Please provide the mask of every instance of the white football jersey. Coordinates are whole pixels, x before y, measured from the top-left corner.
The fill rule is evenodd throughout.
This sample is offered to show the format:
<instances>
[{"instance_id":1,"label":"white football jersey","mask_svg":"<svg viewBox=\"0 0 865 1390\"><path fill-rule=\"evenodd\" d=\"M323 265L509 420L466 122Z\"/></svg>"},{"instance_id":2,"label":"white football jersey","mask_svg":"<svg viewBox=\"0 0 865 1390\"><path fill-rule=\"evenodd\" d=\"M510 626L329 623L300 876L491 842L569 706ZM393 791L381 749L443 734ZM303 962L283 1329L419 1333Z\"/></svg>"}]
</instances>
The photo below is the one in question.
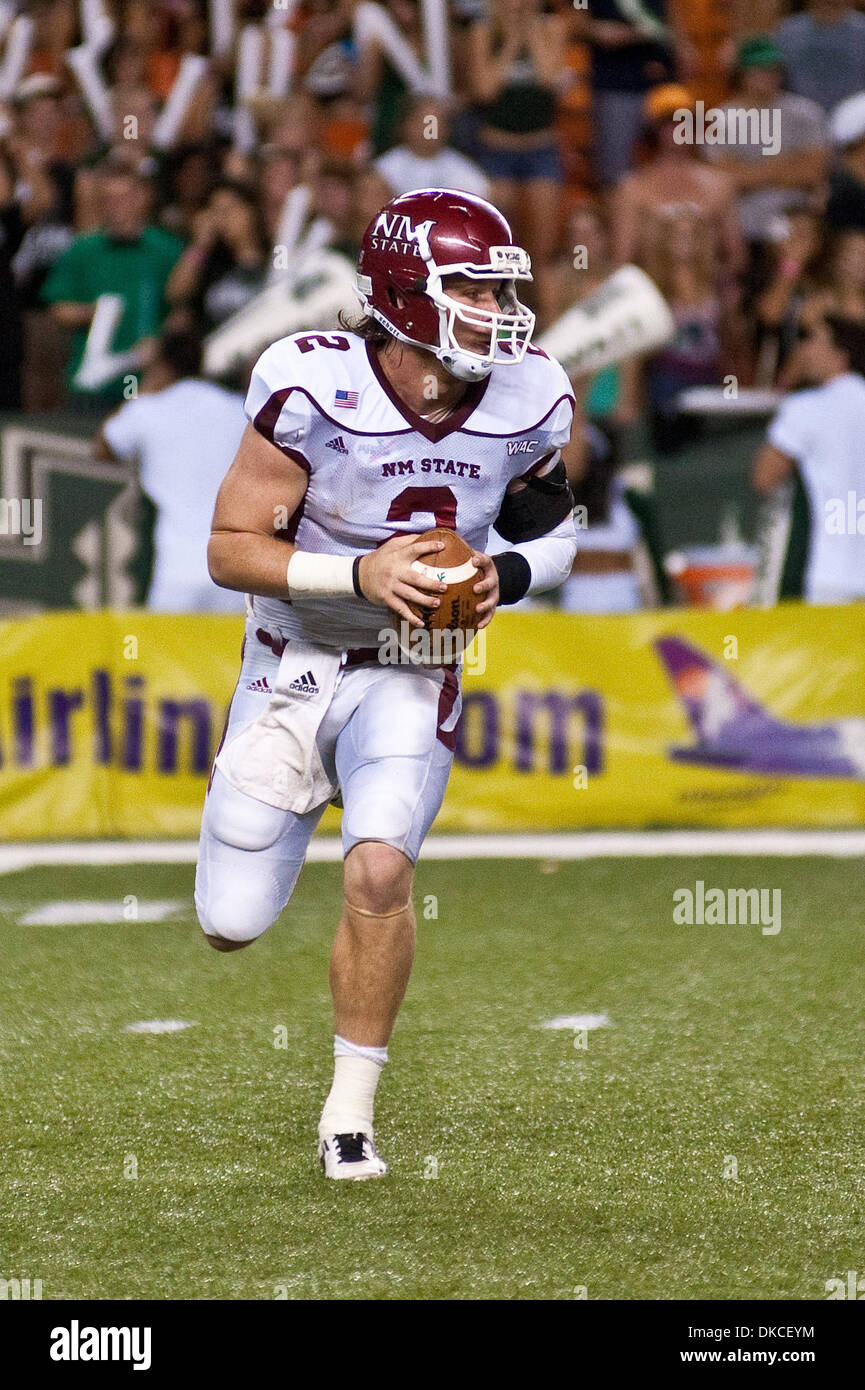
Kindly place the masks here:
<instances>
[{"instance_id":1,"label":"white football jersey","mask_svg":"<svg viewBox=\"0 0 865 1390\"><path fill-rule=\"evenodd\" d=\"M573 390L561 365L533 346L519 364L495 366L486 379L469 385L460 407L438 424L414 412L399 399L383 375L375 349L353 333L341 332L301 332L278 341L264 352L254 369L245 404L247 416L258 431L309 472L306 497L282 530L303 551L348 555L366 553L398 533L420 533L439 525L455 529L473 548L484 550L510 481L548 466L550 457L569 440L574 406ZM254 597L254 613L269 629L326 646L377 646L387 614L358 598L286 601Z\"/></svg>"}]
</instances>

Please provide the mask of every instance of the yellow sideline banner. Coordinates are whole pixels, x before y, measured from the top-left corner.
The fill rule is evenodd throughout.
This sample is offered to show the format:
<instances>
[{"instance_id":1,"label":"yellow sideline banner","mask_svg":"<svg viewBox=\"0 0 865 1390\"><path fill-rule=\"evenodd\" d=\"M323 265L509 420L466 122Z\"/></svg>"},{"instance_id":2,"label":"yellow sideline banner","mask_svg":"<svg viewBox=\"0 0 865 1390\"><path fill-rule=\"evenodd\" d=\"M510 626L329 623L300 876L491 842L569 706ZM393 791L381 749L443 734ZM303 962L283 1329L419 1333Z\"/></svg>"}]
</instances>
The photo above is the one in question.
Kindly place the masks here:
<instances>
[{"instance_id":1,"label":"yellow sideline banner","mask_svg":"<svg viewBox=\"0 0 865 1390\"><path fill-rule=\"evenodd\" d=\"M435 828L446 831L575 830L584 828L668 826L855 826L865 823L865 605L825 608L793 604L727 613L678 609L612 618L503 610L492 623L483 652L470 652L463 681L464 708L449 791ZM0 622L0 833L5 840L63 837L187 837L196 835L209 772L238 672L242 622L232 617L179 617L108 611L91 614L58 613ZM340 813L329 809L321 828L336 830Z\"/></svg>"}]
</instances>

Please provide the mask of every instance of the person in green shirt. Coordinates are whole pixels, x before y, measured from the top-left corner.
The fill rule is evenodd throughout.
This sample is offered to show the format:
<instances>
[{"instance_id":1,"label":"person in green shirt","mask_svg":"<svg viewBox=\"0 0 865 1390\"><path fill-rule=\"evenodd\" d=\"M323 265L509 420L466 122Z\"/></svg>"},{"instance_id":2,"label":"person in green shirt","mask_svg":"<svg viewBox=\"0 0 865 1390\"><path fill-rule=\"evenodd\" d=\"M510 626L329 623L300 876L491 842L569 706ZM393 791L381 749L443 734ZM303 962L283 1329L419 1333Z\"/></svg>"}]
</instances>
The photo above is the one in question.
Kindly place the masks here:
<instances>
[{"instance_id":1,"label":"person in green shirt","mask_svg":"<svg viewBox=\"0 0 865 1390\"><path fill-rule=\"evenodd\" d=\"M99 197L102 225L98 231L79 235L56 262L40 293L58 323L72 331L70 354L65 376L72 409L105 409L135 393L131 385L147 361L148 348L159 333L169 308L165 296L166 281L183 250L183 242L171 233L147 224L152 192L149 179L131 166L109 158L99 168Z\"/></svg>"}]
</instances>

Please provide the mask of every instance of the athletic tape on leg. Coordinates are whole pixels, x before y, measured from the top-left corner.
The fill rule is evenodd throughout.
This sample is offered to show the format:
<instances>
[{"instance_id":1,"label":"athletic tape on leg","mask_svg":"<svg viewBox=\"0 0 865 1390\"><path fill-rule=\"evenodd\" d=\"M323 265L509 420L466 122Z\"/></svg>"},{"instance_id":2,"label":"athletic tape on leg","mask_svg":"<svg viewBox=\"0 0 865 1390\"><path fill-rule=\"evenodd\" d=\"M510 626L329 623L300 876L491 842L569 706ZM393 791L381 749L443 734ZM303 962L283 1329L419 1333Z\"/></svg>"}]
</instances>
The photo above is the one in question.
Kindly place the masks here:
<instances>
[{"instance_id":1,"label":"athletic tape on leg","mask_svg":"<svg viewBox=\"0 0 865 1390\"><path fill-rule=\"evenodd\" d=\"M366 917L372 918L385 919L399 915L411 909L413 905L411 898L401 907L387 913L380 913L371 911L357 906L349 902L346 897L345 903L352 911Z\"/></svg>"}]
</instances>

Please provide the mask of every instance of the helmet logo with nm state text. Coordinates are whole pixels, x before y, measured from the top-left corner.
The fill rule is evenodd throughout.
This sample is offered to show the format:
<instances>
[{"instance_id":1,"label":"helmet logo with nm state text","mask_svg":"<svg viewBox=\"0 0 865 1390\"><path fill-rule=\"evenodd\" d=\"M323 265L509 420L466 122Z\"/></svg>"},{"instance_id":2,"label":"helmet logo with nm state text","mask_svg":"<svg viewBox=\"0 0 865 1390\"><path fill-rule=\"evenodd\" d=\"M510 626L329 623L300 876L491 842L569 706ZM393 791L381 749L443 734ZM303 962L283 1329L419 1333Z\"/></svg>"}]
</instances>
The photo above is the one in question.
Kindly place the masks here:
<instances>
[{"instance_id":1,"label":"helmet logo with nm state text","mask_svg":"<svg viewBox=\"0 0 865 1390\"><path fill-rule=\"evenodd\" d=\"M374 226L370 242L371 249L380 251L397 250L420 258L429 256L428 236L431 230L436 224L435 220L429 220L415 225L407 215L383 212L378 217Z\"/></svg>"}]
</instances>

